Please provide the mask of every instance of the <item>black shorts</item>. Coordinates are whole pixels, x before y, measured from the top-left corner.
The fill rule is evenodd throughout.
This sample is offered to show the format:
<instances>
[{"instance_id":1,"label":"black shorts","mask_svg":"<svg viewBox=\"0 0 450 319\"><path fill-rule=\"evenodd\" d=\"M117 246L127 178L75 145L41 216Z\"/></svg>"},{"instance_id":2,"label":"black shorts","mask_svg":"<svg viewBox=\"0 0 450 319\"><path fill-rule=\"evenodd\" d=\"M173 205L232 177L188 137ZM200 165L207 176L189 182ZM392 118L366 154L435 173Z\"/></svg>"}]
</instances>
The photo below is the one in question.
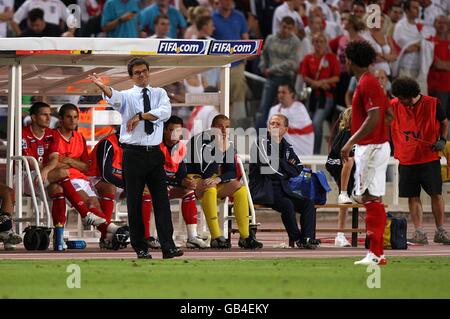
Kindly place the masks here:
<instances>
[{"instance_id":1,"label":"black shorts","mask_svg":"<svg viewBox=\"0 0 450 319\"><path fill-rule=\"evenodd\" d=\"M422 187L428 195L438 195L442 194L442 181L440 160L435 160L437 161L414 165L399 165L399 197L420 197L421 187Z\"/></svg>"}]
</instances>

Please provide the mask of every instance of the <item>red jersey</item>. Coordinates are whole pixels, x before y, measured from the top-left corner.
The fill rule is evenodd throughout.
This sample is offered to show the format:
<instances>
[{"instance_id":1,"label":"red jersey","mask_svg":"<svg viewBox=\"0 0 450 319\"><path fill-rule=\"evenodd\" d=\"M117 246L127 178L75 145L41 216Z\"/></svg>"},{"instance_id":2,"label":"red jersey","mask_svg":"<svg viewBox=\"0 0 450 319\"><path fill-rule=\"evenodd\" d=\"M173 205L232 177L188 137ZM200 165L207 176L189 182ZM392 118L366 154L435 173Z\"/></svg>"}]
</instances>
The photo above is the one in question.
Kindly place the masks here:
<instances>
[{"instance_id":1,"label":"red jersey","mask_svg":"<svg viewBox=\"0 0 450 319\"><path fill-rule=\"evenodd\" d=\"M31 156L37 159L39 163L44 165L48 163L49 155L58 152L54 140L53 130L49 128L45 128L44 134L41 138L37 138L34 134L30 125L22 129L22 154L25 156Z\"/></svg>"},{"instance_id":2,"label":"red jersey","mask_svg":"<svg viewBox=\"0 0 450 319\"><path fill-rule=\"evenodd\" d=\"M450 92L450 71L441 70L431 66L429 70L428 79L428 87L430 92ZM446 39L441 39L437 37L432 38L435 45L434 50L434 61L439 60L449 62L450 60L450 41Z\"/></svg>"},{"instance_id":3,"label":"red jersey","mask_svg":"<svg viewBox=\"0 0 450 319\"><path fill-rule=\"evenodd\" d=\"M314 54L309 54L305 56L299 68L299 73L304 77L308 77L314 80L318 80L325 79L340 75L340 68L337 56L331 53L328 53L321 57ZM326 96L333 96L333 93L330 91L326 91ZM335 84L332 84L331 87L335 87Z\"/></svg>"},{"instance_id":4,"label":"red jersey","mask_svg":"<svg viewBox=\"0 0 450 319\"><path fill-rule=\"evenodd\" d=\"M81 160L85 162L89 162L89 159L86 142L83 136L79 132L74 131L72 137L68 140L62 135L58 129L54 129L54 135L55 143L60 156L68 157ZM73 168L69 168L69 177L72 179L76 179L78 178L88 180L88 178L81 172L77 169Z\"/></svg>"},{"instance_id":5,"label":"red jersey","mask_svg":"<svg viewBox=\"0 0 450 319\"><path fill-rule=\"evenodd\" d=\"M437 99L429 96L422 96L420 100L412 107L405 106L399 102L397 98L392 100L391 104L393 108L394 115L394 119L391 125L391 134L394 145L394 157L398 159L402 165L410 165L421 164L439 160L440 156L438 151L433 151L432 146L440 136L440 122L436 119Z\"/></svg>"},{"instance_id":6,"label":"red jersey","mask_svg":"<svg viewBox=\"0 0 450 319\"><path fill-rule=\"evenodd\" d=\"M359 145L376 144L382 144L388 141L388 127L385 123L385 112L389 105L389 101L377 78L369 72L365 72L361 77L358 82L352 101L352 118L351 131L352 135L356 133L365 121L369 110L378 108L380 112L380 117L379 121L372 132L356 143Z\"/></svg>"}]
</instances>

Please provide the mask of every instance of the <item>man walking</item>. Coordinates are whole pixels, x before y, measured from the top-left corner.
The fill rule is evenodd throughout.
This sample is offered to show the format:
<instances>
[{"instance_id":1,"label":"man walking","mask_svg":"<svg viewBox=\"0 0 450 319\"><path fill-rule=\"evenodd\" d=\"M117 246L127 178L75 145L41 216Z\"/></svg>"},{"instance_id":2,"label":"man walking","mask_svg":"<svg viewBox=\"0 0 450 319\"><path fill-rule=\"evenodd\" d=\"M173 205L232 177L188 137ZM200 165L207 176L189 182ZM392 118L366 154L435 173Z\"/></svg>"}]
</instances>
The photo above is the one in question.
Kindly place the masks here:
<instances>
[{"instance_id":1,"label":"man walking","mask_svg":"<svg viewBox=\"0 0 450 319\"><path fill-rule=\"evenodd\" d=\"M149 86L149 64L143 58L133 58L127 65L129 75L135 85L131 89L119 92L105 85L95 73L88 77L103 91L108 102L122 114L122 122L119 140L123 148L123 174L127 196L128 217L129 221L131 243L139 258L149 259L153 258L148 252L148 244L145 237L144 226L141 210L142 193L146 184L149 189L153 199L156 226L164 259L171 258L184 255L182 251L176 247L172 238L173 234L173 227L166 183L166 175L164 169L164 156L159 146L162 141L163 131L163 122L169 118L171 113L171 105L166 91L161 88L153 88Z\"/></svg>"}]
</instances>

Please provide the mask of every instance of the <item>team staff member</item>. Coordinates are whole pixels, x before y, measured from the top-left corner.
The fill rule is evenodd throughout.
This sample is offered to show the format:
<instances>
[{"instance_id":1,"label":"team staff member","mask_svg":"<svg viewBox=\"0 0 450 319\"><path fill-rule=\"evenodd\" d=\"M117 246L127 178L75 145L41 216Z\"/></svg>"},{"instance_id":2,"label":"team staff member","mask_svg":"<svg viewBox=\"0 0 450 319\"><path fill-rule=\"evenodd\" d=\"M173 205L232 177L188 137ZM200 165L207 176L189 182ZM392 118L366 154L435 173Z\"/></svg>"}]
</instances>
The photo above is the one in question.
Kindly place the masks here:
<instances>
[{"instance_id":1,"label":"team staff member","mask_svg":"<svg viewBox=\"0 0 450 319\"><path fill-rule=\"evenodd\" d=\"M390 156L390 146L388 140L388 127L385 122L386 114L389 108L389 102L378 79L370 73L368 68L376 60L376 53L372 46L367 41L351 42L345 50L348 68L355 76L358 82L352 101L352 118L351 131L352 135L341 150L341 157L345 164L354 145L355 177L355 184L354 191L357 196L362 196L362 201L366 209L366 223L367 233L370 239L370 248L366 257L354 263L363 265L386 264L384 256L384 242L383 237L386 221L386 214L381 198L385 193L387 163Z\"/></svg>"},{"instance_id":2,"label":"team staff member","mask_svg":"<svg viewBox=\"0 0 450 319\"><path fill-rule=\"evenodd\" d=\"M129 75L134 83L133 88L119 92L105 85L99 77L95 74L88 76L103 92L108 102L121 112L122 122L120 134L120 142L123 148L123 173L127 195L128 218L130 227L131 243L139 258L150 259L141 210L142 193L146 184L149 189L154 201L156 226L163 253L163 258L171 258L183 255L182 251L176 247L172 238L173 234L173 227L166 183L166 175L164 169L164 156L159 146L162 140L163 130L163 122L169 118L171 113L171 104L166 92L161 88L154 88L149 86L149 65L143 58L133 58L127 65Z\"/></svg>"},{"instance_id":3,"label":"team staff member","mask_svg":"<svg viewBox=\"0 0 450 319\"><path fill-rule=\"evenodd\" d=\"M435 218L436 230L433 242L439 243L450 244L450 237L444 228L444 201L442 195L442 181L439 151L444 150L448 131L448 122L444 110L438 103L436 98L420 94L419 84L411 78L403 77L395 80L392 85L392 94L397 97L391 101L394 113L394 119L391 126L391 133L394 145L394 157L399 160L399 196L408 198L409 209L415 229L414 236L407 240L414 243L428 244L427 236L422 227L422 204L420 199L421 187L431 197L432 211Z\"/></svg>"}]
</instances>

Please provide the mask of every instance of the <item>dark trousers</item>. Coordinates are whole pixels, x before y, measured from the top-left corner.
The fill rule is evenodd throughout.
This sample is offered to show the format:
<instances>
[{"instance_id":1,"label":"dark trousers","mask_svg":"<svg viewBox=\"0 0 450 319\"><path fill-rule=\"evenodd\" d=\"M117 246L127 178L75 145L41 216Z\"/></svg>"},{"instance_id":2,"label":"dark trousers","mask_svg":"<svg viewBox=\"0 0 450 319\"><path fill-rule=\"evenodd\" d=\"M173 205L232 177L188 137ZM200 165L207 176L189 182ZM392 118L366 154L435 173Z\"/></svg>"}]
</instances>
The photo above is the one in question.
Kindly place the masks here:
<instances>
[{"instance_id":1,"label":"dark trousers","mask_svg":"<svg viewBox=\"0 0 450 319\"><path fill-rule=\"evenodd\" d=\"M162 250L167 250L175 247L173 239L173 227L166 183L166 174L163 167L165 158L163 154L159 148L154 148L148 151L123 148L123 160L122 161L123 169L123 174L127 196L128 219L130 228L130 236L131 244L135 251L148 250L148 244L145 237L144 224L142 216L142 194L146 184L152 196L156 228Z\"/></svg>"},{"instance_id":2,"label":"dark trousers","mask_svg":"<svg viewBox=\"0 0 450 319\"><path fill-rule=\"evenodd\" d=\"M289 196L283 191L280 185L275 184L273 188L274 192L274 197L276 200L275 204L271 206L271 208L281 213L281 218L290 240L296 241L300 239L310 238L315 239L316 219L316 211L313 202L307 198L301 199ZM296 219L296 213L300 213L300 223L301 231L299 228Z\"/></svg>"}]
</instances>

